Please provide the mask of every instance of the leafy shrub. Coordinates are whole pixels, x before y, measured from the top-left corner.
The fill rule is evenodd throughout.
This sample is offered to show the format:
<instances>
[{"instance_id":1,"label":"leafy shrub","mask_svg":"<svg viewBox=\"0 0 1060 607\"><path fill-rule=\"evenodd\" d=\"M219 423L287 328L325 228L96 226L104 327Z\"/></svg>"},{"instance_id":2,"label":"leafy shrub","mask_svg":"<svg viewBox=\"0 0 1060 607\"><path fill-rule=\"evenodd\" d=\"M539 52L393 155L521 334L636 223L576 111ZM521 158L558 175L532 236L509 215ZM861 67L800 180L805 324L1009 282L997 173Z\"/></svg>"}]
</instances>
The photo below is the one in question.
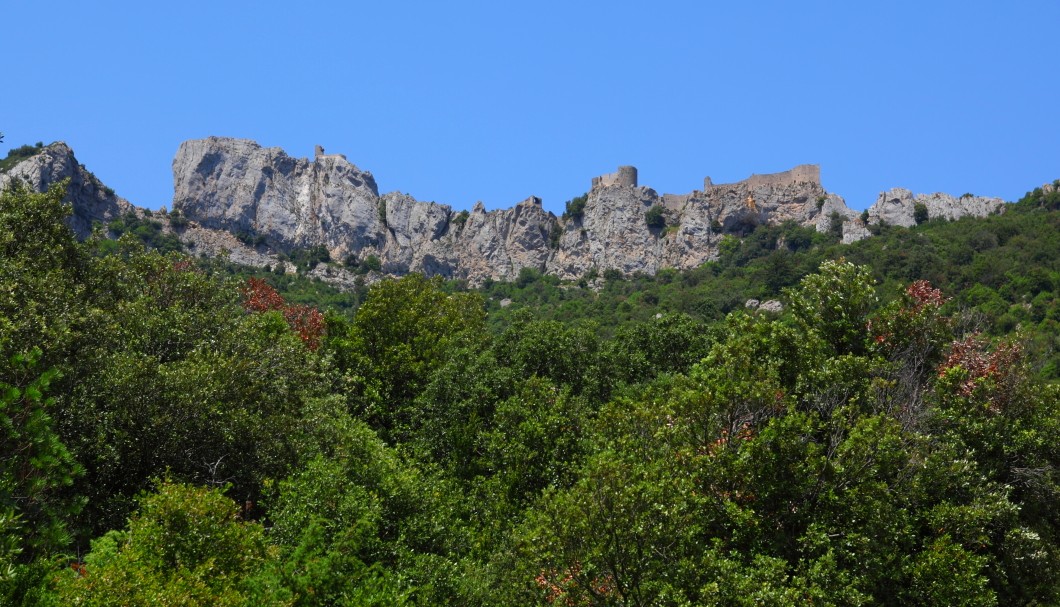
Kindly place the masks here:
<instances>
[{"instance_id":1,"label":"leafy shrub","mask_svg":"<svg viewBox=\"0 0 1060 607\"><path fill-rule=\"evenodd\" d=\"M169 222L171 227L178 230L186 228L189 223L189 221L180 210L175 210L169 214Z\"/></svg>"},{"instance_id":2,"label":"leafy shrub","mask_svg":"<svg viewBox=\"0 0 1060 607\"><path fill-rule=\"evenodd\" d=\"M35 146L25 145L11 149L6 157L0 161L0 173L6 172L24 160L32 157L39 153L43 146L43 142L38 142Z\"/></svg>"},{"instance_id":3,"label":"leafy shrub","mask_svg":"<svg viewBox=\"0 0 1060 607\"><path fill-rule=\"evenodd\" d=\"M829 217L829 223L828 234L837 240L841 240L843 233L843 216L837 211L833 211Z\"/></svg>"},{"instance_id":4,"label":"leafy shrub","mask_svg":"<svg viewBox=\"0 0 1060 607\"><path fill-rule=\"evenodd\" d=\"M563 219L581 220L584 214L584 209L587 202L588 194L586 193L565 202L565 211L562 215Z\"/></svg>"},{"instance_id":5,"label":"leafy shrub","mask_svg":"<svg viewBox=\"0 0 1060 607\"><path fill-rule=\"evenodd\" d=\"M382 268L381 261L376 255L368 255L361 263L361 268L366 272L371 271L380 272Z\"/></svg>"},{"instance_id":6,"label":"leafy shrub","mask_svg":"<svg viewBox=\"0 0 1060 607\"><path fill-rule=\"evenodd\" d=\"M649 228L657 229L661 229L666 227L665 209L660 205L654 205L645 213L645 220Z\"/></svg>"},{"instance_id":7,"label":"leafy shrub","mask_svg":"<svg viewBox=\"0 0 1060 607\"><path fill-rule=\"evenodd\" d=\"M914 208L914 220L917 225L922 224L929 219L929 214L928 209L926 205L922 203L915 203Z\"/></svg>"}]
</instances>

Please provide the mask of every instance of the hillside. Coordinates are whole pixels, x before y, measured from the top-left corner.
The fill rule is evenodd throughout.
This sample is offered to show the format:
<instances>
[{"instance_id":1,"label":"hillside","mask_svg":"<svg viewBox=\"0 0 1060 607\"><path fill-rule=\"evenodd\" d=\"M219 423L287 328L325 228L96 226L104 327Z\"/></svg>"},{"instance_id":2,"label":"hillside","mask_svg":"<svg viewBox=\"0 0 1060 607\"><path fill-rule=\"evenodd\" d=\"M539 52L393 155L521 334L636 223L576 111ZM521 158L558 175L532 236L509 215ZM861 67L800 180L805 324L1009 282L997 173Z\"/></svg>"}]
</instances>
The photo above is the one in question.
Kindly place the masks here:
<instances>
[{"instance_id":1,"label":"hillside","mask_svg":"<svg viewBox=\"0 0 1060 607\"><path fill-rule=\"evenodd\" d=\"M1060 600L1060 541L1054 516L1060 505L1060 392L1034 366L1042 353L1026 333L985 336L986 317L959 303L970 296L981 310L995 310L994 331L1007 333L1007 315L1041 316L1039 335L1055 339L1057 195L1052 186L1037 190L999 216L878 229L879 235L851 244L796 224L766 225L723 239L721 258L689 272L668 270L626 281L616 269L569 283L524 267L514 283L491 283L476 293L463 282L416 274L355 288L357 311L350 316L290 301L263 280L238 275L230 262L145 249L143 242L164 244L144 212L121 216L122 239L75 238L61 185L40 194L19 182L0 194L0 569L0 604L360 605L682 605L797 604L1039 605ZM260 273L290 287L317 287L305 275L327 264L325 252L297 259L303 273ZM781 306L746 307L743 296L777 297ZM955 291L936 290L921 273L949 284Z\"/></svg>"}]
</instances>

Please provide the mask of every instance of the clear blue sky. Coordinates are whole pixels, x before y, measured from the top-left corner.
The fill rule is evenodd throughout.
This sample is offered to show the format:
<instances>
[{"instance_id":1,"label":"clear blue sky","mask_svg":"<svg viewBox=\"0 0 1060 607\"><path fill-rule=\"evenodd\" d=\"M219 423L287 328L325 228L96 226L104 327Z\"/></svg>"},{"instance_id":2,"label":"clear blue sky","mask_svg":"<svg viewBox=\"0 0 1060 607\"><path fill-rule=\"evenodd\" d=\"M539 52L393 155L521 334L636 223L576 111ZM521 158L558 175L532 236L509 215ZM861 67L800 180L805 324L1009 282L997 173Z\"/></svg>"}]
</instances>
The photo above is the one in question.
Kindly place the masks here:
<instances>
[{"instance_id":1,"label":"clear blue sky","mask_svg":"<svg viewBox=\"0 0 1060 607\"><path fill-rule=\"evenodd\" d=\"M86 166L127 199L146 207L168 206L172 195L171 160L181 140L216 135L248 138L308 157L316 143L374 173L382 192L395 190L465 209L481 199L489 209L510 206L529 195L541 196L547 209L560 212L564 201L587 190L591 177L627 163L638 166L641 184L678 194L700 188L705 175L720 183L807 163L820 163L824 185L859 210L872 203L879 191L898 186L921 192L973 193L1015 199L1039 184L1060 177L1060 3L1053 0L1009 2L581 2L225 2L89 2L8 0L0 9L0 32L6 69L0 104L1 153L26 142L66 140Z\"/></svg>"}]
</instances>

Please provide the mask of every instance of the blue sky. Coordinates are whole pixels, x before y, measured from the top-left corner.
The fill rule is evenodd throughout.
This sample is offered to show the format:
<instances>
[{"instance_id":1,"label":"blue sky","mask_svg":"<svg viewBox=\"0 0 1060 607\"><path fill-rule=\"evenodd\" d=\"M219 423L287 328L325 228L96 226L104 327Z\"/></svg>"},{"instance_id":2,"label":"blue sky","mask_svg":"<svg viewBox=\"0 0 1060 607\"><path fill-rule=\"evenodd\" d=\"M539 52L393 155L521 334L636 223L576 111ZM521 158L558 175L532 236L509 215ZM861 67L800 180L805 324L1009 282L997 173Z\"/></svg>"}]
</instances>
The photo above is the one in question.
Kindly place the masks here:
<instances>
[{"instance_id":1,"label":"blue sky","mask_svg":"<svg viewBox=\"0 0 1060 607\"><path fill-rule=\"evenodd\" d=\"M541 196L548 210L561 212L564 201L587 190L591 177L627 163L639 167L640 182L662 192L684 193L700 187L705 175L720 183L809 163L821 164L823 185L861 210L889 187L1018 198L1029 189L1060 176L1060 52L1055 33L1060 17L1059 2L813 2L372 2L85 2L8 0L0 9L7 72L0 100L0 153L27 142L66 140L86 166L133 203L154 208L168 206L172 195L171 161L180 141L212 135L249 138L297 156L310 156L316 143L373 172L382 192L397 190L462 209L481 199L489 209L510 206L530 195Z\"/></svg>"}]
</instances>

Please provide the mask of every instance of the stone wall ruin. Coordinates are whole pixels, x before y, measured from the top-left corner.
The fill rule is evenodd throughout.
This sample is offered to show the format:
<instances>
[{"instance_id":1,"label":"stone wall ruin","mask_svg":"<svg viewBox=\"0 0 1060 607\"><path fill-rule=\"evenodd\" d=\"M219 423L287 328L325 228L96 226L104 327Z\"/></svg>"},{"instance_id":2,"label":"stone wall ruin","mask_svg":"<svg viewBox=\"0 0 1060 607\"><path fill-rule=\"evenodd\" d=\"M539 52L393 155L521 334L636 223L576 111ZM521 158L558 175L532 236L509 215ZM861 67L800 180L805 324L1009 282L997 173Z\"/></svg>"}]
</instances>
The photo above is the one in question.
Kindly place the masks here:
<instances>
[{"instance_id":1,"label":"stone wall ruin","mask_svg":"<svg viewBox=\"0 0 1060 607\"><path fill-rule=\"evenodd\" d=\"M750 188L754 188L762 186L783 187L804 183L820 185L820 165L804 164L783 172L768 174L752 174L749 178L735 183L723 184L713 184L710 177L704 178L704 191L709 191L713 188L720 188L741 185L745 185Z\"/></svg>"},{"instance_id":2,"label":"stone wall ruin","mask_svg":"<svg viewBox=\"0 0 1060 607\"><path fill-rule=\"evenodd\" d=\"M592 189L612 186L637 187L637 169L633 166L619 166L616 172L592 178Z\"/></svg>"}]
</instances>

